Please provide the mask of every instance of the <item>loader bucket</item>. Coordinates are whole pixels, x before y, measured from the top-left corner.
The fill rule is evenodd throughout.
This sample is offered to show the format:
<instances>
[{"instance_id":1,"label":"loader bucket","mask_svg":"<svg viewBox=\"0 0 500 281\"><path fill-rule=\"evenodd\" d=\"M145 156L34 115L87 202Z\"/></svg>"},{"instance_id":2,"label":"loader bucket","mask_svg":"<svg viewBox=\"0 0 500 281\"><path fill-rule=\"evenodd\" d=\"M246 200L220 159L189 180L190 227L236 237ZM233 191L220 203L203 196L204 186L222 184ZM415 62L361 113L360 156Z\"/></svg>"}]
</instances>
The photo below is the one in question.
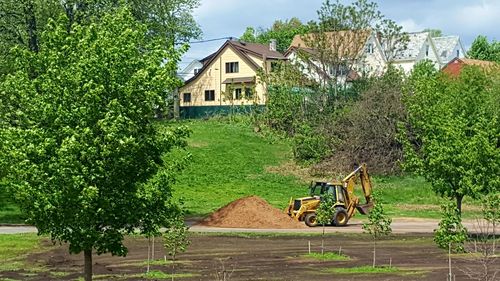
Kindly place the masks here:
<instances>
[{"instance_id":1,"label":"loader bucket","mask_svg":"<svg viewBox=\"0 0 500 281\"><path fill-rule=\"evenodd\" d=\"M370 202L366 204L359 204L356 208L359 212L360 213L364 215L368 215L371 210L373 207L373 202Z\"/></svg>"}]
</instances>

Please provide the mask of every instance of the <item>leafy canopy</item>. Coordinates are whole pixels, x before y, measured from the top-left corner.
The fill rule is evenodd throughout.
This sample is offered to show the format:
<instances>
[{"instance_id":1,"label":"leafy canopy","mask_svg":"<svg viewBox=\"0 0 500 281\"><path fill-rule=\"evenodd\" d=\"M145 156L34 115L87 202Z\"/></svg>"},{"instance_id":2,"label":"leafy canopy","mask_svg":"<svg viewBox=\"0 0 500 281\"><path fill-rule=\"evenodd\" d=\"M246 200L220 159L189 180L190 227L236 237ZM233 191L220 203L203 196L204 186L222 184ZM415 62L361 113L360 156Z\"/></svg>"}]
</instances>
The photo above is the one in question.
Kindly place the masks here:
<instances>
[{"instance_id":1,"label":"leafy canopy","mask_svg":"<svg viewBox=\"0 0 500 281\"><path fill-rule=\"evenodd\" d=\"M443 196L456 198L459 211L462 198L467 195L477 199L481 194L500 191L500 148L499 144L500 128L500 112L498 108L500 89L498 70L493 70L488 73L476 67L465 68L461 75L457 80L442 74L438 74L430 62L423 62L415 67L409 79L408 87L405 92L404 101L408 114L402 139L405 155L405 168L418 172L430 182L437 193Z\"/></svg>"},{"instance_id":2,"label":"leafy canopy","mask_svg":"<svg viewBox=\"0 0 500 281\"><path fill-rule=\"evenodd\" d=\"M75 253L94 248L99 253L110 252L116 255L126 255L126 249L122 242L124 234L132 232L136 227L147 233L154 232L178 211L169 200L171 195L169 185L172 180L171 170L161 168L165 165L162 155L176 146L182 146L188 133L182 128L166 131L158 131L154 123L153 106L163 100L166 90L178 86L179 81L170 73L175 73L183 49L163 49L163 42L146 39L147 27L137 22L127 8L121 8L88 25L73 24L69 34L67 29L68 19L63 17L58 21L50 21L49 26L42 36L40 53L18 50L18 70L0 85L1 101L8 101L13 110L2 112L0 119L8 121L3 131L6 137L6 146L13 169L9 175L17 200L31 223L38 228L40 234L50 234L52 239L69 243L70 252ZM30 77L30 71L36 71L36 77Z\"/></svg>"},{"instance_id":3,"label":"leafy canopy","mask_svg":"<svg viewBox=\"0 0 500 281\"><path fill-rule=\"evenodd\" d=\"M479 35L473 42L467 54L469 58L490 61L495 61L500 63L500 42L495 41L489 42L488 41L487 37L483 36L484 35Z\"/></svg>"}]
</instances>

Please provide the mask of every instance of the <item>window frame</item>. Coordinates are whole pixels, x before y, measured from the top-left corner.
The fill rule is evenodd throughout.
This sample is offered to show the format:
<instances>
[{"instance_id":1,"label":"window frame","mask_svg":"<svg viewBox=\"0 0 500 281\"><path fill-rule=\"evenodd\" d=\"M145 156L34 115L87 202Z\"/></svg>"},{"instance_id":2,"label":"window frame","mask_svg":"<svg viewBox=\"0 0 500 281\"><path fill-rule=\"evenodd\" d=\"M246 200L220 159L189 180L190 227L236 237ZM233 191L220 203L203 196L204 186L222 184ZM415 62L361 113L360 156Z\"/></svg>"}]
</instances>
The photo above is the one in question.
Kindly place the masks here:
<instances>
[{"instance_id":1,"label":"window frame","mask_svg":"<svg viewBox=\"0 0 500 281\"><path fill-rule=\"evenodd\" d=\"M215 101L215 90L205 90L204 95L204 99L205 97L204 101L208 102L213 101Z\"/></svg>"},{"instance_id":2,"label":"window frame","mask_svg":"<svg viewBox=\"0 0 500 281\"><path fill-rule=\"evenodd\" d=\"M183 93L183 97L182 98L184 99L182 99L184 103L191 103L191 100L192 96L190 92L186 93ZM188 97L188 99L185 98Z\"/></svg>"},{"instance_id":3,"label":"window frame","mask_svg":"<svg viewBox=\"0 0 500 281\"><path fill-rule=\"evenodd\" d=\"M234 91L234 100L241 100L243 97L243 93L242 88L235 88Z\"/></svg>"},{"instance_id":4,"label":"window frame","mask_svg":"<svg viewBox=\"0 0 500 281\"><path fill-rule=\"evenodd\" d=\"M239 73L239 62L237 61L235 62L226 62L225 65L225 69L226 73Z\"/></svg>"}]
</instances>

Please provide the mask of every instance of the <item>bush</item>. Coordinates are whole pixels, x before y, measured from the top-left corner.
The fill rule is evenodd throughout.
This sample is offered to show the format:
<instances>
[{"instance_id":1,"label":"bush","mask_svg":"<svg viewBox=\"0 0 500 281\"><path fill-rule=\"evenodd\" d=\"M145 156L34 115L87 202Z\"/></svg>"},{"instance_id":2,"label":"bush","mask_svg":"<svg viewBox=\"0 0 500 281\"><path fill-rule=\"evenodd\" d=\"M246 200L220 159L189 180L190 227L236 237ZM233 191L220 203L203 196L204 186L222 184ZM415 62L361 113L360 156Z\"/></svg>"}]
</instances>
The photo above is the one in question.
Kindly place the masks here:
<instances>
[{"instance_id":1,"label":"bush","mask_svg":"<svg viewBox=\"0 0 500 281\"><path fill-rule=\"evenodd\" d=\"M324 124L324 131L328 133L327 139L335 140L329 144L334 152L330 158L315 166L313 170L320 174L335 174L350 170L354 163L366 162L374 174L395 174L400 171L399 162L402 158L402 145L397 141L398 123L405 117L405 111L401 99L403 83L403 73L391 67L384 76L372 79L368 86L362 88L362 92L359 100L354 102L349 106L340 111L336 119L332 118Z\"/></svg>"},{"instance_id":2,"label":"bush","mask_svg":"<svg viewBox=\"0 0 500 281\"><path fill-rule=\"evenodd\" d=\"M331 152L328 146L327 139L322 135L313 131L309 126L303 125L300 133L296 134L293 138L293 152L295 159L301 162L311 163L315 163L319 161L328 156Z\"/></svg>"}]
</instances>

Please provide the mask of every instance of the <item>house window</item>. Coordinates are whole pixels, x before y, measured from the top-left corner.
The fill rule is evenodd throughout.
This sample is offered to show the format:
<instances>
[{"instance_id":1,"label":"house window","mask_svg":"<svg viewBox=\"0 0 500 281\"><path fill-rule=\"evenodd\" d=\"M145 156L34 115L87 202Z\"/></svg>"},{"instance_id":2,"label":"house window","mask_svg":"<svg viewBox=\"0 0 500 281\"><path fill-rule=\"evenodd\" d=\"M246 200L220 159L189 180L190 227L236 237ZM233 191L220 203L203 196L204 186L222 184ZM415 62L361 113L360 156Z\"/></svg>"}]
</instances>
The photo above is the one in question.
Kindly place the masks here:
<instances>
[{"instance_id":1,"label":"house window","mask_svg":"<svg viewBox=\"0 0 500 281\"><path fill-rule=\"evenodd\" d=\"M246 99L250 99L253 98L253 92L252 88L245 88L245 97Z\"/></svg>"},{"instance_id":2,"label":"house window","mask_svg":"<svg viewBox=\"0 0 500 281\"><path fill-rule=\"evenodd\" d=\"M429 47L430 49L429 45L426 45L426 49L425 54L427 56L429 56Z\"/></svg>"},{"instance_id":3,"label":"house window","mask_svg":"<svg viewBox=\"0 0 500 281\"><path fill-rule=\"evenodd\" d=\"M367 43L366 52L370 54L374 53L374 47L372 43L369 43L368 45Z\"/></svg>"},{"instance_id":4,"label":"house window","mask_svg":"<svg viewBox=\"0 0 500 281\"><path fill-rule=\"evenodd\" d=\"M238 73L239 71L239 63L237 62L229 62L227 63L226 64L226 73Z\"/></svg>"},{"instance_id":5,"label":"house window","mask_svg":"<svg viewBox=\"0 0 500 281\"><path fill-rule=\"evenodd\" d=\"M213 90L205 90L205 101L214 101L215 99L215 91Z\"/></svg>"},{"instance_id":6,"label":"house window","mask_svg":"<svg viewBox=\"0 0 500 281\"><path fill-rule=\"evenodd\" d=\"M459 58L460 56L460 50L456 50L456 57Z\"/></svg>"},{"instance_id":7,"label":"house window","mask_svg":"<svg viewBox=\"0 0 500 281\"><path fill-rule=\"evenodd\" d=\"M240 100L242 97L242 89L240 88L236 88L234 94L234 99L236 100Z\"/></svg>"},{"instance_id":8,"label":"house window","mask_svg":"<svg viewBox=\"0 0 500 281\"><path fill-rule=\"evenodd\" d=\"M191 101L191 93L183 93L183 102L188 103L192 102Z\"/></svg>"}]
</instances>

